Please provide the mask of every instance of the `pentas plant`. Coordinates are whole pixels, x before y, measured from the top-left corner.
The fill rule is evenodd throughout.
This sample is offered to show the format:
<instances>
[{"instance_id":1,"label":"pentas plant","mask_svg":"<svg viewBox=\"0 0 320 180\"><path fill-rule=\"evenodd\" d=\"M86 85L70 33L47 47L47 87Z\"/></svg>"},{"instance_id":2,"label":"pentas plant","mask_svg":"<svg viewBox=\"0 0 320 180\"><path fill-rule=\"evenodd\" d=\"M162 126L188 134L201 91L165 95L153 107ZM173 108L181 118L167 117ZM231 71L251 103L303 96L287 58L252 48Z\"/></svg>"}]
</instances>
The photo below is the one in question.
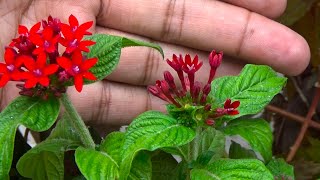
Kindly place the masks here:
<instances>
[{"instance_id":1,"label":"pentas plant","mask_svg":"<svg viewBox=\"0 0 320 180\"><path fill-rule=\"evenodd\" d=\"M94 180L107 179L190 179L194 180L211 179L294 179L293 168L282 160L272 157L272 133L269 125L264 119L252 119L251 116L261 111L282 88L287 78L279 77L269 66L246 65L238 76L227 76L214 79L216 72L222 61L223 52L212 51L209 55L210 72L207 79L201 81L197 80L196 72L204 65L197 55L173 55L172 59L167 59L167 64L177 72L178 82L169 71L164 71L164 80L158 80L155 85L148 86L149 92L167 102L167 112L150 111L144 112L135 118L124 132L112 132L104 138L97 136L93 129L89 132L67 95L68 86L75 86L76 91L81 92L85 84L89 84L103 79L115 69L119 61L122 48L133 46L146 46L159 51L163 57L162 49L158 45L122 37L100 34L92 35L89 30L93 24L92 21L81 24L75 16L71 15L67 24L50 16L45 20L37 23L29 29L21 24L18 28L18 36L5 48L4 62L0 64L0 87L13 82L20 89L19 96L8 105L0 114L0 179L18 178L45 179L90 179ZM21 125L35 132L50 131L50 135L30 150L13 144L26 144L25 140L21 141L20 134L15 131Z\"/></svg>"},{"instance_id":2,"label":"pentas plant","mask_svg":"<svg viewBox=\"0 0 320 180\"><path fill-rule=\"evenodd\" d=\"M171 61L168 58L167 62L176 72L179 78L182 89L178 89L172 74L168 71L164 71L164 80L160 80L156 81L156 85L148 87L149 92L158 97L174 105L168 107L169 112L177 111L189 112L189 115L185 116L186 115L181 116L181 113L177 113L176 115L172 114L180 123L190 127L196 127L205 124L211 126L215 124L214 120L226 115L235 115L239 114L238 108L241 102L237 100L233 102L229 98L225 100L224 106L216 108L212 107L212 99L208 96L211 90L211 85L217 69L221 64L223 53L217 53L216 51L212 51L209 56L210 72L207 83L203 86L199 81L195 81L195 73L203 66L203 62L199 61L197 54L193 59L188 53L183 60L183 55L178 56L174 55ZM183 76L185 72L187 76Z\"/></svg>"}]
</instances>

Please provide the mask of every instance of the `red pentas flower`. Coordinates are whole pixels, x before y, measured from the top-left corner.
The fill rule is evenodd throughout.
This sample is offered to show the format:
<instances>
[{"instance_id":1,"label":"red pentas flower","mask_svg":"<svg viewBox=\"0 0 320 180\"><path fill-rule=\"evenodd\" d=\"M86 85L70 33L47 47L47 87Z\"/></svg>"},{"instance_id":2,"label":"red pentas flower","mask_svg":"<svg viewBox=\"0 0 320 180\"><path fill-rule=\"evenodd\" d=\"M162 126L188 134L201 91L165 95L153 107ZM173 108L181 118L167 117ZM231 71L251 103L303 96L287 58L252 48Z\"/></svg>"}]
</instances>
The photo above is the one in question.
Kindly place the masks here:
<instances>
[{"instance_id":1,"label":"red pentas flower","mask_svg":"<svg viewBox=\"0 0 320 180\"><path fill-rule=\"evenodd\" d=\"M97 63L97 58L87 59L83 57L82 52L89 52L88 46L92 45L96 42L81 40L86 35L92 35L88 30L92 25L92 21L82 24L79 23L75 16L71 15L69 18L69 24L63 24L59 19L49 16L47 20L43 20L37 23L29 29L21 24L18 28L18 37L12 40L5 52L4 57L5 63L0 63L0 87L5 86L8 81L18 81L17 87L22 90L18 94L29 96L36 96L46 99L50 96L60 97L62 93L66 93L66 87L73 81L79 93L82 89L84 79L94 80L98 79L88 70ZM67 47L65 48L59 48L60 45Z\"/></svg>"},{"instance_id":2,"label":"red pentas flower","mask_svg":"<svg viewBox=\"0 0 320 180\"><path fill-rule=\"evenodd\" d=\"M84 35L91 35L91 33L87 31L93 24L93 21L91 21L84 23L80 25L79 24L78 20L72 15L70 15L69 20L70 25L62 23L61 22L60 26L63 36L65 37L60 39L60 43L64 46L66 47L66 53L71 53L74 51L78 50L86 52L90 51L87 47L95 44L95 42L89 40L85 40L81 41Z\"/></svg>"},{"instance_id":3,"label":"red pentas flower","mask_svg":"<svg viewBox=\"0 0 320 180\"><path fill-rule=\"evenodd\" d=\"M56 64L46 64L46 58L47 60L46 54L42 53L43 54L39 54L36 61L32 58L28 56L24 56L23 59L24 64L28 72L24 72L23 75L26 80L24 87L27 88L31 88L35 87L38 83L43 86L45 87L49 86L50 80L48 76L53 74L57 71L59 66Z\"/></svg>"},{"instance_id":4,"label":"red pentas flower","mask_svg":"<svg viewBox=\"0 0 320 180\"><path fill-rule=\"evenodd\" d=\"M195 81L195 73L202 67L203 63L199 59L197 55L193 58L187 54L183 59L182 55L178 56L174 55L173 56L172 60L167 59L167 63L176 71L183 89L179 89L175 83L174 78L169 71L164 71L164 80L160 80L156 81L156 85L148 87L149 92L158 97L172 104L179 109L175 112L182 112L189 113L188 117L189 116L193 117L194 121L201 121L202 124L206 124L210 126L215 125L215 120L225 115L235 115L239 114L238 108L240 104L240 101L235 101L233 102L229 99L226 100L223 108L212 108L211 105L212 100L208 100L208 96L211 90L211 83L215 75L217 69L220 65L222 60L223 53L221 52L212 51L209 56L210 74L207 83L204 85L198 81ZM186 122L182 122L183 124L190 125L194 124L192 121L190 124L190 117L185 119ZM187 76L183 76L185 72ZM181 119L180 115L177 119ZM192 113L190 114L190 110Z\"/></svg>"},{"instance_id":5,"label":"red pentas flower","mask_svg":"<svg viewBox=\"0 0 320 180\"><path fill-rule=\"evenodd\" d=\"M77 91L80 92L82 91L83 83L83 78L90 80L97 80L97 79L91 72L87 71L97 63L97 58L86 59L84 60L82 55L80 51L75 51L70 59L66 57L61 57L57 58L57 62L61 67L65 69L66 72L74 78L74 83Z\"/></svg>"},{"instance_id":6,"label":"red pentas flower","mask_svg":"<svg viewBox=\"0 0 320 180\"><path fill-rule=\"evenodd\" d=\"M0 63L0 75L1 73L0 82L0 87L2 87L6 85L9 80L13 80L16 81L21 79L21 74L20 67L23 61L22 62L21 58L17 58L17 55L15 51L11 48L6 48L4 56L5 62L6 63Z\"/></svg>"},{"instance_id":7,"label":"red pentas flower","mask_svg":"<svg viewBox=\"0 0 320 180\"><path fill-rule=\"evenodd\" d=\"M33 54L48 53L54 53L57 49L57 44L60 38L60 34L54 35L54 31L53 30L51 27L46 27L41 34L34 34L30 36L30 40L36 45L38 46L33 52Z\"/></svg>"}]
</instances>

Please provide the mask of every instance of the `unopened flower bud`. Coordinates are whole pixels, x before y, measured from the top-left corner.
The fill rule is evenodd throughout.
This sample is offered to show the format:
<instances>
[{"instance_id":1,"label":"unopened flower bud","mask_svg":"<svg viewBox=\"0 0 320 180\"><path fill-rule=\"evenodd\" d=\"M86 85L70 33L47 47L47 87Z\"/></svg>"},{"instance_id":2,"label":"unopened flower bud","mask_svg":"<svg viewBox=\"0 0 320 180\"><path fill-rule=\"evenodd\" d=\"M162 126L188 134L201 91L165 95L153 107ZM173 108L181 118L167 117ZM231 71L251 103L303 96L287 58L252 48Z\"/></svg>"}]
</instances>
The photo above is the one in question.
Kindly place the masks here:
<instances>
[{"instance_id":1,"label":"unopened flower bud","mask_svg":"<svg viewBox=\"0 0 320 180\"><path fill-rule=\"evenodd\" d=\"M216 123L215 122L213 119L207 119L205 122L207 125L212 126Z\"/></svg>"}]
</instances>

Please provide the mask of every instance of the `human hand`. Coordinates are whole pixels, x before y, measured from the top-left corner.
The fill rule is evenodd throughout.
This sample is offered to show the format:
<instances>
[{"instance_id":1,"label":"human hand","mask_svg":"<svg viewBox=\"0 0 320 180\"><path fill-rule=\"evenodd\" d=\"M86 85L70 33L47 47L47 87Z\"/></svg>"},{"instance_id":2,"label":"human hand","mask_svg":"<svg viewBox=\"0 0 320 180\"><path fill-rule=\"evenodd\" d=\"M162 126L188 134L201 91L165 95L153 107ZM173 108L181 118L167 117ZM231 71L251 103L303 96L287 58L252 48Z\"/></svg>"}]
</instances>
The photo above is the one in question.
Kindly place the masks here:
<instances>
[{"instance_id":1,"label":"human hand","mask_svg":"<svg viewBox=\"0 0 320 180\"><path fill-rule=\"evenodd\" d=\"M164 48L165 58L171 59L172 54L198 54L201 60L207 61L209 52L213 49L224 51L225 57L217 75L237 74L245 63L268 64L278 71L291 75L295 75L303 71L309 62L310 54L308 45L302 37L284 26L277 23L270 19L280 15L286 4L286 0L228 0L218 1L212 0L202 1L181 0L173 1L139 0L119 0L115 1L105 0L53 0L49 1L31 0L2 0L0 4L0 27L1 47L6 46L16 34L18 25L22 24L28 27L44 19L49 15L60 18L62 22L67 22L70 14L75 15L81 23L92 20L96 23L92 30L96 33L104 33L121 35L148 40L158 43ZM86 86L80 94L71 87L69 92L78 110L84 119L99 127L114 125L127 124L138 114L149 109L164 110L163 102L150 96L146 90L146 85L153 84L158 79L162 79L162 72L171 68L161 58L159 53L149 48L139 47L123 49L118 68L105 81ZM2 108L17 95L18 90L12 82L1 91L1 104ZM209 72L209 67L204 65L196 78L206 80ZM1 48L1 59L5 48Z\"/></svg>"}]
</instances>

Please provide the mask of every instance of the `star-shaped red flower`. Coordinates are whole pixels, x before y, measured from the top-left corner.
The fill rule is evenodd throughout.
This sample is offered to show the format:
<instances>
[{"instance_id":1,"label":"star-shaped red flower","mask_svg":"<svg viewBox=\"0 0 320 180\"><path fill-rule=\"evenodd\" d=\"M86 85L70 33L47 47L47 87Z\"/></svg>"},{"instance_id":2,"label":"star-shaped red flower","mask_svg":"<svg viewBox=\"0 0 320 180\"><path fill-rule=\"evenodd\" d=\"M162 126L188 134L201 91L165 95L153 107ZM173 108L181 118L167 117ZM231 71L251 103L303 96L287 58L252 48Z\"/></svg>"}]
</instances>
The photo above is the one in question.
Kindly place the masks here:
<instances>
[{"instance_id":1,"label":"star-shaped red flower","mask_svg":"<svg viewBox=\"0 0 320 180\"><path fill-rule=\"evenodd\" d=\"M27 88L31 88L35 87L38 83L43 86L45 87L49 86L50 80L48 76L55 73L58 69L60 67L56 64L51 64L47 65L46 62L47 57L45 53L40 53L42 54L39 54L36 61L34 61L34 59L29 56L25 56L23 60L25 66L28 71L28 72L23 73L24 79L26 79L26 81L24 87Z\"/></svg>"},{"instance_id":2,"label":"star-shaped red flower","mask_svg":"<svg viewBox=\"0 0 320 180\"><path fill-rule=\"evenodd\" d=\"M239 107L240 103L240 101L235 101L231 103L231 99L227 99L224 104L224 108L226 112L226 114L231 115L235 115L239 114L239 111L235 109Z\"/></svg>"},{"instance_id":3,"label":"star-shaped red flower","mask_svg":"<svg viewBox=\"0 0 320 180\"><path fill-rule=\"evenodd\" d=\"M57 49L57 44L59 41L60 37L59 33L58 35L54 35L54 32L52 28L50 27L45 27L41 34L31 34L30 39L34 44L38 46L33 52L33 54L40 54L45 52L50 53L52 53L56 51Z\"/></svg>"},{"instance_id":4,"label":"star-shaped red flower","mask_svg":"<svg viewBox=\"0 0 320 180\"><path fill-rule=\"evenodd\" d=\"M79 23L75 16L71 15L69 17L69 23L70 25L62 23L60 25L61 31L64 37L60 39L60 43L64 46L66 47L66 53L71 53L74 51L78 50L86 52L89 52L89 49L86 47L89 46L93 45L96 43L94 41L86 40L81 41L84 35L89 35L93 34L88 31L87 30L93 25L93 21L90 21L79 25Z\"/></svg>"},{"instance_id":5,"label":"star-shaped red flower","mask_svg":"<svg viewBox=\"0 0 320 180\"><path fill-rule=\"evenodd\" d=\"M97 79L91 72L87 71L97 63L97 58L94 58L83 60L83 57L80 51L75 51L72 55L71 59L62 56L57 58L57 62L61 67L65 69L66 72L74 78L74 84L77 91L80 92L82 91L83 83L83 78L90 80L97 80Z\"/></svg>"},{"instance_id":6,"label":"star-shaped red flower","mask_svg":"<svg viewBox=\"0 0 320 180\"><path fill-rule=\"evenodd\" d=\"M6 63L0 63L0 87L4 87L10 79L11 80L20 80L21 78L20 65L21 67L22 63L21 58L16 58L17 56L15 51L11 48L6 48L4 56L5 62Z\"/></svg>"}]
</instances>

